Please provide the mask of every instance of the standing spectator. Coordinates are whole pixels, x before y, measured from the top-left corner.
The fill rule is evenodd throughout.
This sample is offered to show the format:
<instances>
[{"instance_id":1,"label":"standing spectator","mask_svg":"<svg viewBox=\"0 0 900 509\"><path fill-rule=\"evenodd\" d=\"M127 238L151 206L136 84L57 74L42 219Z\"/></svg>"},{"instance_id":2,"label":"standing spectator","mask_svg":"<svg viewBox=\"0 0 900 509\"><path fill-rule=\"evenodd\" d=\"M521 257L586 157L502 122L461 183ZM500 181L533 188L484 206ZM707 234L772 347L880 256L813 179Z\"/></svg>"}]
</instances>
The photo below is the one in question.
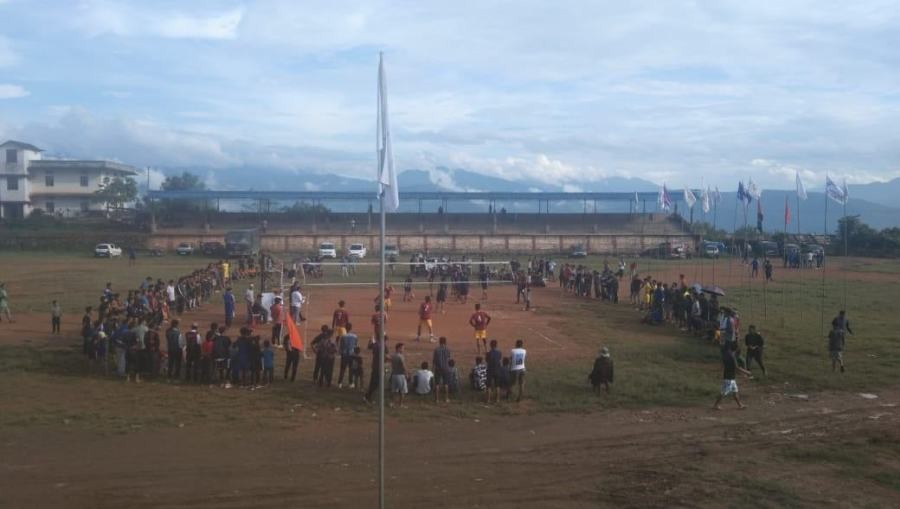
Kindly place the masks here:
<instances>
[{"instance_id":1,"label":"standing spectator","mask_svg":"<svg viewBox=\"0 0 900 509\"><path fill-rule=\"evenodd\" d=\"M523 340L516 340L515 347L511 351L510 357L511 361L510 373L511 383L517 385L517 402L521 401L524 391L526 368L525 363L527 352L523 345Z\"/></svg>"},{"instance_id":2,"label":"standing spectator","mask_svg":"<svg viewBox=\"0 0 900 509\"><path fill-rule=\"evenodd\" d=\"M737 360L735 355L737 343L732 342L727 350L722 354L723 366L723 378L721 384L720 393L714 405L714 410L721 410L720 404L725 397L732 395L739 408L746 408L740 400L738 387L736 381L736 372L739 371L750 376L750 372L738 366Z\"/></svg>"},{"instance_id":3,"label":"standing spectator","mask_svg":"<svg viewBox=\"0 0 900 509\"><path fill-rule=\"evenodd\" d=\"M320 334L318 335L312 340L311 345L313 351L315 355L315 361L313 375L313 383L315 384L319 380L319 376L322 369L322 362L323 358L319 356L322 352L322 347L326 341L328 341L331 336L332 332L328 327L328 325L323 324L320 330Z\"/></svg>"},{"instance_id":4,"label":"standing spectator","mask_svg":"<svg viewBox=\"0 0 900 509\"><path fill-rule=\"evenodd\" d=\"M184 342L183 336L178 328L179 320L172 320L169 328L166 332L168 363L167 370L169 379L179 379L180 375L182 360L182 349Z\"/></svg>"},{"instance_id":5,"label":"standing spectator","mask_svg":"<svg viewBox=\"0 0 900 509\"><path fill-rule=\"evenodd\" d=\"M90 357L90 347L91 339L94 333L92 325L92 306L85 307L85 313L82 318L81 327L81 332L83 340L83 353L86 357Z\"/></svg>"},{"instance_id":6,"label":"standing spectator","mask_svg":"<svg viewBox=\"0 0 900 509\"><path fill-rule=\"evenodd\" d=\"M475 364L470 374L470 381L472 390L482 392L486 390L487 386L487 366L484 362L482 357L478 356L475 360Z\"/></svg>"},{"instance_id":7,"label":"standing spectator","mask_svg":"<svg viewBox=\"0 0 900 509\"><path fill-rule=\"evenodd\" d=\"M271 336L271 342L276 345L280 345L282 334L283 336L283 322L284 318L282 301L281 297L275 297L273 305L270 308L270 316L273 322Z\"/></svg>"},{"instance_id":8,"label":"standing spectator","mask_svg":"<svg viewBox=\"0 0 900 509\"><path fill-rule=\"evenodd\" d=\"M349 388L362 388L362 380L364 375L363 370L363 359L360 353L361 351L359 346L354 348L350 361L349 376Z\"/></svg>"},{"instance_id":9,"label":"standing spectator","mask_svg":"<svg viewBox=\"0 0 900 509\"><path fill-rule=\"evenodd\" d=\"M496 340L490 340L490 349L486 355L487 403L491 403L492 399L499 403L499 399L500 379L502 367L502 354L498 348L498 344Z\"/></svg>"},{"instance_id":10,"label":"standing spectator","mask_svg":"<svg viewBox=\"0 0 900 509\"><path fill-rule=\"evenodd\" d=\"M227 383L228 377L228 363L230 355L231 341L229 337L225 334L226 330L226 326L219 326L215 340L214 355L218 376L219 383Z\"/></svg>"},{"instance_id":11,"label":"standing spectator","mask_svg":"<svg viewBox=\"0 0 900 509\"><path fill-rule=\"evenodd\" d=\"M763 265L764 269L765 279L768 282L773 282L773 265L770 259L766 258Z\"/></svg>"},{"instance_id":12,"label":"standing spectator","mask_svg":"<svg viewBox=\"0 0 900 509\"><path fill-rule=\"evenodd\" d=\"M746 366L747 371L751 371L753 361L755 360L765 376L767 373L763 362L764 338L758 333L755 325L750 325L748 329L748 333L745 337L745 345L747 349Z\"/></svg>"},{"instance_id":13,"label":"standing spectator","mask_svg":"<svg viewBox=\"0 0 900 509\"><path fill-rule=\"evenodd\" d=\"M399 407L404 408L403 401L404 397L408 392L407 380L408 374L405 362L405 357L403 353L404 343L398 343L395 347L395 352L391 357L391 388L392 398L391 406L394 407L394 397L398 398L398 403Z\"/></svg>"},{"instance_id":14,"label":"standing spectator","mask_svg":"<svg viewBox=\"0 0 900 509\"><path fill-rule=\"evenodd\" d=\"M390 362L390 358L387 352L388 335L385 335L383 345L380 341L377 333L368 346L372 353L372 357L371 372L369 384L365 397L365 401L372 402L372 397L375 391L380 389L385 373L379 369L379 356L382 351L385 363Z\"/></svg>"},{"instance_id":15,"label":"standing spectator","mask_svg":"<svg viewBox=\"0 0 900 509\"><path fill-rule=\"evenodd\" d=\"M300 291L300 285L295 283L291 289L290 298L290 305L291 315L295 324L297 324L306 319L302 317L301 308L304 301L304 297Z\"/></svg>"},{"instance_id":16,"label":"standing spectator","mask_svg":"<svg viewBox=\"0 0 900 509\"><path fill-rule=\"evenodd\" d=\"M255 295L254 288L254 284L250 283L248 287L244 293L244 301L246 308L246 321L249 325L253 323L253 306L255 301L254 296Z\"/></svg>"},{"instance_id":17,"label":"standing spectator","mask_svg":"<svg viewBox=\"0 0 900 509\"><path fill-rule=\"evenodd\" d=\"M758 275L759 271L759 262L758 258L754 256L751 263L751 278L755 279Z\"/></svg>"},{"instance_id":18,"label":"standing spectator","mask_svg":"<svg viewBox=\"0 0 900 509\"><path fill-rule=\"evenodd\" d=\"M448 382L447 384L449 393L451 394L458 395L460 392L459 373L454 359L451 358L448 362Z\"/></svg>"},{"instance_id":19,"label":"standing spectator","mask_svg":"<svg viewBox=\"0 0 900 509\"><path fill-rule=\"evenodd\" d=\"M51 318L52 334L59 334L60 332L62 309L57 300L53 300L51 304L50 313L51 311Z\"/></svg>"},{"instance_id":20,"label":"standing spectator","mask_svg":"<svg viewBox=\"0 0 900 509\"><path fill-rule=\"evenodd\" d=\"M283 379L288 380L288 374L290 371L290 381L294 383L300 358L300 351L292 346L288 335L285 335L283 339L283 344L286 354Z\"/></svg>"},{"instance_id":21,"label":"standing spectator","mask_svg":"<svg viewBox=\"0 0 900 509\"><path fill-rule=\"evenodd\" d=\"M339 343L340 363L338 383L338 388L343 388L343 381L345 370L350 370L351 380L351 388L353 387L352 376L352 369L351 364L356 351L358 350L358 336L352 332L352 323L346 322L343 328L343 332L338 339Z\"/></svg>"},{"instance_id":22,"label":"standing spectator","mask_svg":"<svg viewBox=\"0 0 900 509\"><path fill-rule=\"evenodd\" d=\"M830 355L832 362L832 369L834 372L838 364L839 365L841 374L845 372L845 368L842 355L845 345L845 330L838 324L834 324L828 338L828 343Z\"/></svg>"},{"instance_id":23,"label":"standing spectator","mask_svg":"<svg viewBox=\"0 0 900 509\"><path fill-rule=\"evenodd\" d=\"M317 364L319 364L319 377L317 382L319 387L326 387L330 388L332 380L335 361L335 357L337 353L337 347L330 334L319 344L317 351Z\"/></svg>"},{"instance_id":24,"label":"standing spectator","mask_svg":"<svg viewBox=\"0 0 900 509\"><path fill-rule=\"evenodd\" d=\"M191 330L184 334L185 352L185 381L190 382L195 382L199 381L201 353L201 338L198 329L198 325L195 321L191 326Z\"/></svg>"},{"instance_id":25,"label":"standing spectator","mask_svg":"<svg viewBox=\"0 0 900 509\"><path fill-rule=\"evenodd\" d=\"M230 327L232 325L235 314L235 300L234 296L232 292L232 288L228 286L223 296L225 319L225 323L226 327Z\"/></svg>"},{"instance_id":26,"label":"standing spectator","mask_svg":"<svg viewBox=\"0 0 900 509\"><path fill-rule=\"evenodd\" d=\"M439 338L439 345L433 350L432 364L434 371L434 400L436 404L440 398L441 389L443 388L445 393L445 403L449 403L449 388L450 368L449 363L451 354L447 346L447 338L443 336Z\"/></svg>"},{"instance_id":27,"label":"standing spectator","mask_svg":"<svg viewBox=\"0 0 900 509\"><path fill-rule=\"evenodd\" d=\"M10 310L8 293L5 286L5 282L0 282L0 314L5 315L8 322L13 323L11 316ZM2 318L0 318L0 322L2 322Z\"/></svg>"},{"instance_id":28,"label":"standing spectator","mask_svg":"<svg viewBox=\"0 0 900 509\"><path fill-rule=\"evenodd\" d=\"M603 347L600 351L599 355L595 361L592 371L588 377L592 385L595 392L599 392L601 385L608 394L610 385L614 381L614 367L608 347Z\"/></svg>"}]
</instances>

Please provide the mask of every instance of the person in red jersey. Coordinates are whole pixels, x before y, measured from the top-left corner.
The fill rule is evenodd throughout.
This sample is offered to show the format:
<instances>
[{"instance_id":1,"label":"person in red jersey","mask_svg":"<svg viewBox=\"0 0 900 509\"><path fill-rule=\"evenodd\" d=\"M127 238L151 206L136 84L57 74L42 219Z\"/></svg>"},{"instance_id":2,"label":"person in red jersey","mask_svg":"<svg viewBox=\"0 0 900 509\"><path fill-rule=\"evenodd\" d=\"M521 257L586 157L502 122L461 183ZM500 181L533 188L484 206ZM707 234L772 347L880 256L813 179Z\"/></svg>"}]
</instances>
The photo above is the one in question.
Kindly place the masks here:
<instances>
[{"instance_id":1,"label":"person in red jersey","mask_svg":"<svg viewBox=\"0 0 900 509\"><path fill-rule=\"evenodd\" d=\"M431 342L435 342L435 337L433 332L432 315L433 309L430 296L426 296L423 303L420 305L418 313L419 315L419 322L417 330L416 341L420 341L423 326L427 328L429 335L429 339Z\"/></svg>"},{"instance_id":2,"label":"person in red jersey","mask_svg":"<svg viewBox=\"0 0 900 509\"><path fill-rule=\"evenodd\" d=\"M335 338L339 338L347 333L346 326L349 321L349 314L345 309L345 302L342 300L338 302L338 308L333 312L332 327Z\"/></svg>"},{"instance_id":3,"label":"person in red jersey","mask_svg":"<svg viewBox=\"0 0 900 509\"><path fill-rule=\"evenodd\" d=\"M492 318L485 311L481 310L481 305L478 303L475 304L475 312L470 316L469 323L475 330L474 334L476 345L477 354L481 352L481 348L483 345L485 353L487 353L487 328Z\"/></svg>"}]
</instances>

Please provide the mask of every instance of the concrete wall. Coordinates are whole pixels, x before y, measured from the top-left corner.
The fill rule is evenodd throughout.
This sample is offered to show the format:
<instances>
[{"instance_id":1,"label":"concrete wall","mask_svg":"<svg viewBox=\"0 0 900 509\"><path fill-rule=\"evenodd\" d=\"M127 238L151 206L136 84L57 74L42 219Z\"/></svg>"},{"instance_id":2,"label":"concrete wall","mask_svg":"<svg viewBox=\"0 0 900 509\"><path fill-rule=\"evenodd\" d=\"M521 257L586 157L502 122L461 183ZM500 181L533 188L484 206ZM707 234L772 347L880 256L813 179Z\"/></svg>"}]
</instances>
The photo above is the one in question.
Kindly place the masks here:
<instances>
[{"instance_id":1,"label":"concrete wall","mask_svg":"<svg viewBox=\"0 0 900 509\"><path fill-rule=\"evenodd\" d=\"M684 234L642 236L638 234L594 234L572 235L537 234L499 234L495 235L455 234L405 234L386 236L386 243L396 245L404 255L420 252L443 253L447 252L468 253L497 252L532 253L566 253L575 245L584 245L590 254L622 254L637 253L666 241L686 244L693 249L698 241L696 237ZM269 234L261 236L263 250L301 254L314 253L322 242L333 242L340 253L346 251L350 244L363 243L373 254L378 248L378 235L290 234ZM215 241L224 242L224 235L219 233L200 234L159 233L148 236L146 246L172 250L180 242L198 242Z\"/></svg>"}]
</instances>

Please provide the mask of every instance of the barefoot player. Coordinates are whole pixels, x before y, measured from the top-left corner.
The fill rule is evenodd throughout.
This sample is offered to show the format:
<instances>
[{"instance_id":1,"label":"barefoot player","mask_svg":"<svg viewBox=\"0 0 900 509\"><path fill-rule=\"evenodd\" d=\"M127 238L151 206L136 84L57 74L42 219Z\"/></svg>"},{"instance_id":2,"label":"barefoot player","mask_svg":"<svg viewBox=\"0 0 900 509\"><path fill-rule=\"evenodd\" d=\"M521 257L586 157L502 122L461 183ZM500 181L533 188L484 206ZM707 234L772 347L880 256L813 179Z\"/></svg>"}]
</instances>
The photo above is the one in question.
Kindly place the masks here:
<instances>
[{"instance_id":1,"label":"barefoot player","mask_svg":"<svg viewBox=\"0 0 900 509\"><path fill-rule=\"evenodd\" d=\"M332 329L334 332L334 337L339 340L341 336L347 334L346 326L349 321L349 315L345 308L345 302L342 300L338 302L338 308L333 312Z\"/></svg>"},{"instance_id":2,"label":"barefoot player","mask_svg":"<svg viewBox=\"0 0 900 509\"><path fill-rule=\"evenodd\" d=\"M486 312L482 311L480 303L475 303L475 311L471 316L468 323L473 327L477 353L481 353L482 345L486 354L488 352L486 339L487 335L487 328L491 320L491 318Z\"/></svg>"},{"instance_id":3,"label":"barefoot player","mask_svg":"<svg viewBox=\"0 0 900 509\"><path fill-rule=\"evenodd\" d=\"M431 296L425 296L424 302L421 303L418 311L419 317L419 322L417 330L416 341L420 341L423 325L427 328L429 335L429 340L434 343L435 337L433 333Z\"/></svg>"}]
</instances>

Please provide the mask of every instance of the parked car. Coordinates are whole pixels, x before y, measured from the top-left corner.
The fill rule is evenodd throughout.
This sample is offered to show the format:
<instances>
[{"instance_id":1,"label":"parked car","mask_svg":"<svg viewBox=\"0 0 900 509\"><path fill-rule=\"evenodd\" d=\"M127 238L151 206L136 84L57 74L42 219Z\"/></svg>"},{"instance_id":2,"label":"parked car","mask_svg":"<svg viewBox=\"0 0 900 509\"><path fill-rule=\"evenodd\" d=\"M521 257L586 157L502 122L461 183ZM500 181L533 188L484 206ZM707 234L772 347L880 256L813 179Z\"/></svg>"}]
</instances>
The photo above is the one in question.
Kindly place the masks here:
<instances>
[{"instance_id":1,"label":"parked car","mask_svg":"<svg viewBox=\"0 0 900 509\"><path fill-rule=\"evenodd\" d=\"M209 256L220 256L225 254L225 245L217 241L212 241L210 242L204 242L200 244L200 249L203 254Z\"/></svg>"},{"instance_id":2,"label":"parked car","mask_svg":"<svg viewBox=\"0 0 900 509\"><path fill-rule=\"evenodd\" d=\"M569 254L569 258L585 258L588 254L586 248L582 245L574 245L570 250Z\"/></svg>"},{"instance_id":3,"label":"parked car","mask_svg":"<svg viewBox=\"0 0 900 509\"><path fill-rule=\"evenodd\" d=\"M351 244L347 252L348 256L359 259L365 258L367 252L367 248L362 244Z\"/></svg>"},{"instance_id":4,"label":"parked car","mask_svg":"<svg viewBox=\"0 0 900 509\"><path fill-rule=\"evenodd\" d=\"M714 244L706 244L703 249L703 255L708 258L719 258L720 252L718 246Z\"/></svg>"},{"instance_id":5,"label":"parked car","mask_svg":"<svg viewBox=\"0 0 900 509\"><path fill-rule=\"evenodd\" d=\"M122 255L122 249L114 244L110 243L102 243L97 245L96 244L94 251L95 257L106 257L110 258L120 256Z\"/></svg>"},{"instance_id":6,"label":"parked car","mask_svg":"<svg viewBox=\"0 0 900 509\"><path fill-rule=\"evenodd\" d=\"M398 246L394 245L385 245L384 252L386 258L395 257L400 257L400 252Z\"/></svg>"},{"instance_id":7,"label":"parked car","mask_svg":"<svg viewBox=\"0 0 900 509\"><path fill-rule=\"evenodd\" d=\"M333 242L324 242L320 244L318 251L318 256L321 258L331 258L333 259L337 257L337 254L335 246Z\"/></svg>"},{"instance_id":8,"label":"parked car","mask_svg":"<svg viewBox=\"0 0 900 509\"><path fill-rule=\"evenodd\" d=\"M176 254L184 256L191 255L194 251L194 247L193 243L187 242L179 243L175 250Z\"/></svg>"}]
</instances>

